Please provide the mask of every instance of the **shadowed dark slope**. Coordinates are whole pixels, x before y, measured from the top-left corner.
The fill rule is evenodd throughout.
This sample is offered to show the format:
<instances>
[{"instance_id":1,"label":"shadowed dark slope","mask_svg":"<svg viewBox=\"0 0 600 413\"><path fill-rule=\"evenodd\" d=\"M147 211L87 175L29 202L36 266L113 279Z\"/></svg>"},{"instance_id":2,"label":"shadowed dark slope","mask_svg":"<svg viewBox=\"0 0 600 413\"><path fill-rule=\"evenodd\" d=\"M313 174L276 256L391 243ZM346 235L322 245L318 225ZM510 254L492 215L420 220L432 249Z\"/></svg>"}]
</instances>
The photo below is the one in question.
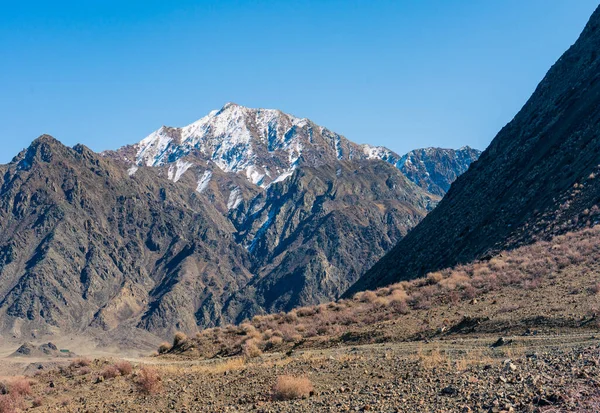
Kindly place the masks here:
<instances>
[{"instance_id":1,"label":"shadowed dark slope","mask_svg":"<svg viewBox=\"0 0 600 413\"><path fill-rule=\"evenodd\" d=\"M430 271L487 256L501 249L510 248L595 221L596 205L600 199L600 178L596 178L600 161L600 42L600 10L596 9L577 42L552 67L523 108L508 125L503 128L477 162L473 163L467 172L458 178L437 208L428 216L348 291L347 295L360 290L371 289L397 281L421 276Z\"/></svg>"}]
</instances>

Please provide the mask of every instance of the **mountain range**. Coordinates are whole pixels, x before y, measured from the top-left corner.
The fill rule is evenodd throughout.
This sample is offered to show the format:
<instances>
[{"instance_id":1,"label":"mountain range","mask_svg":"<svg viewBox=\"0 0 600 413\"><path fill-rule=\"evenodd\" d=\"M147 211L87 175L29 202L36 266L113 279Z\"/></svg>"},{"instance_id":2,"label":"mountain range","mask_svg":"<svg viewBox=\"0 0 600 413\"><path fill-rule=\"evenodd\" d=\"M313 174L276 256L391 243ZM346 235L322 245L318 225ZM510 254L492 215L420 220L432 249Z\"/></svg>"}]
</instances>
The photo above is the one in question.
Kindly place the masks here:
<instances>
[{"instance_id":1,"label":"mountain range","mask_svg":"<svg viewBox=\"0 0 600 413\"><path fill-rule=\"evenodd\" d=\"M401 156L383 147L360 145L313 123L275 110L255 109L229 104L185 128L163 127L140 142L98 155L81 144L70 149L48 135L41 136L0 170L0 279L0 329L19 339L60 334L110 335L115 340L148 340L180 330L191 331L228 322L238 322L254 315L328 301L341 295L434 208L452 181L480 156L478 151L465 147L458 150L427 148Z\"/></svg>"}]
</instances>

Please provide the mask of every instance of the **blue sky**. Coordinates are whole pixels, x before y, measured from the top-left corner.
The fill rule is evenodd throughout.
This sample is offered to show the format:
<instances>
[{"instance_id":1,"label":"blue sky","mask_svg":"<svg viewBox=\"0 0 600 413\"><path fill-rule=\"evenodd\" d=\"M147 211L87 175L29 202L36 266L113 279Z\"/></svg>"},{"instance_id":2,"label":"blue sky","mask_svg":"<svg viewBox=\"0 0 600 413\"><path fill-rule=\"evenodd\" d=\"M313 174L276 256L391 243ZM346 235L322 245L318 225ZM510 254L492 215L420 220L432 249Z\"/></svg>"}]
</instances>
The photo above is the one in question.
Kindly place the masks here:
<instances>
[{"instance_id":1,"label":"blue sky","mask_svg":"<svg viewBox=\"0 0 600 413\"><path fill-rule=\"evenodd\" d=\"M385 145L400 153L422 146L459 147L466 144L483 149L521 107L554 61L575 41L597 4L597 0L460 0L387 1L383 0L255 1L134 1L29 1L3 2L0 17L0 120L2 124L0 162L7 162L41 133L49 133L69 146L81 142L96 150L115 148L141 139L162 125L183 126L230 101L252 107L277 108L301 117L307 117L355 141Z\"/></svg>"}]
</instances>

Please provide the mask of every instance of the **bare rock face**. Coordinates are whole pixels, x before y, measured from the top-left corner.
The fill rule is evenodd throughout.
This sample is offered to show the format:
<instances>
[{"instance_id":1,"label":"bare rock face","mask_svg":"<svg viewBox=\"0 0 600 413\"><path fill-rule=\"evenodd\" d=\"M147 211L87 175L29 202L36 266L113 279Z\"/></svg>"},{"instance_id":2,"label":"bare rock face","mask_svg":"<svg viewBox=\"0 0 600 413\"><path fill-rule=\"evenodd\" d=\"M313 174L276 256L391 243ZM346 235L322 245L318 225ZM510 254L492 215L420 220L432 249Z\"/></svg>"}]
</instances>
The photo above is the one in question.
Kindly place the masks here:
<instances>
[{"instance_id":1,"label":"bare rock face","mask_svg":"<svg viewBox=\"0 0 600 413\"><path fill-rule=\"evenodd\" d=\"M551 68L526 104L510 123L501 130L488 148L466 173L459 177L436 209L430 214L389 253L355 284L348 294L364 289L371 289L397 281L421 276L430 271L488 256L501 249L511 248L559 233L598 222L598 201L600 197L600 181L597 177L600 163L600 60L598 53L600 46L600 9L597 8L577 41Z\"/></svg>"}]
</instances>

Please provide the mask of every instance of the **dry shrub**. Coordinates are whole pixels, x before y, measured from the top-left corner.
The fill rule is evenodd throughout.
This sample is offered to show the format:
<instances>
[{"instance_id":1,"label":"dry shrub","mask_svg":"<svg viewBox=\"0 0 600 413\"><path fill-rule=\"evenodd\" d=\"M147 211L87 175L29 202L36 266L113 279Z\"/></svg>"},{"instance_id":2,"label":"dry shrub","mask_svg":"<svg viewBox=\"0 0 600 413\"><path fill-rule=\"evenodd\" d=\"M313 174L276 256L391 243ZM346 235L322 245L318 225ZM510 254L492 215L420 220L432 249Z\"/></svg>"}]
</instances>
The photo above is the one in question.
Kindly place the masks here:
<instances>
[{"instance_id":1,"label":"dry shrub","mask_svg":"<svg viewBox=\"0 0 600 413\"><path fill-rule=\"evenodd\" d=\"M491 270L495 271L499 271L503 270L506 266L507 264L499 257L493 257L489 262L489 266Z\"/></svg>"},{"instance_id":2,"label":"dry shrub","mask_svg":"<svg viewBox=\"0 0 600 413\"><path fill-rule=\"evenodd\" d=\"M9 384L9 393L21 396L26 396L31 394L31 384L29 379L23 378L18 378L14 380Z\"/></svg>"},{"instance_id":3,"label":"dry shrub","mask_svg":"<svg viewBox=\"0 0 600 413\"><path fill-rule=\"evenodd\" d=\"M302 307L297 309L296 313L298 317L307 317L311 316L315 314L315 308L311 307Z\"/></svg>"},{"instance_id":4,"label":"dry shrub","mask_svg":"<svg viewBox=\"0 0 600 413\"><path fill-rule=\"evenodd\" d=\"M110 365L105 367L100 374L100 376L104 378L105 380L114 378L120 375L120 371L114 365Z\"/></svg>"},{"instance_id":5,"label":"dry shrub","mask_svg":"<svg viewBox=\"0 0 600 413\"><path fill-rule=\"evenodd\" d=\"M432 272L428 274L426 279L428 284L432 285L438 283L444 278L441 272Z\"/></svg>"},{"instance_id":6,"label":"dry shrub","mask_svg":"<svg viewBox=\"0 0 600 413\"><path fill-rule=\"evenodd\" d=\"M0 397L0 413L15 413L20 410L23 404L23 400L21 396L13 394L2 394Z\"/></svg>"},{"instance_id":7,"label":"dry shrub","mask_svg":"<svg viewBox=\"0 0 600 413\"><path fill-rule=\"evenodd\" d=\"M441 287L449 291L455 290L455 289L463 287L469 283L470 277L463 271L457 271L453 273L449 277L440 281L439 284Z\"/></svg>"},{"instance_id":8,"label":"dry shrub","mask_svg":"<svg viewBox=\"0 0 600 413\"><path fill-rule=\"evenodd\" d=\"M600 293L600 283L597 283L593 285L590 290L592 294L596 294L596 295Z\"/></svg>"},{"instance_id":9,"label":"dry shrub","mask_svg":"<svg viewBox=\"0 0 600 413\"><path fill-rule=\"evenodd\" d=\"M173 343L173 347L176 347L184 343L188 339L186 334L182 332L177 332L174 337Z\"/></svg>"},{"instance_id":10,"label":"dry shrub","mask_svg":"<svg viewBox=\"0 0 600 413\"><path fill-rule=\"evenodd\" d=\"M255 340L253 339L252 339L245 342L242 349L243 351L244 356L250 359L253 358L259 357L262 353Z\"/></svg>"},{"instance_id":11,"label":"dry shrub","mask_svg":"<svg viewBox=\"0 0 600 413\"><path fill-rule=\"evenodd\" d=\"M272 336L267 342L269 348L272 348L280 345L283 343L283 339L281 337L277 336Z\"/></svg>"},{"instance_id":12,"label":"dry shrub","mask_svg":"<svg viewBox=\"0 0 600 413\"><path fill-rule=\"evenodd\" d=\"M482 264L475 264L473 271L473 276L476 277L485 277L490 275L491 271L486 265Z\"/></svg>"},{"instance_id":13,"label":"dry shrub","mask_svg":"<svg viewBox=\"0 0 600 413\"><path fill-rule=\"evenodd\" d=\"M374 307L379 308L384 308L388 306L390 302L387 298L388 297L377 297L377 298L373 303Z\"/></svg>"},{"instance_id":14,"label":"dry shrub","mask_svg":"<svg viewBox=\"0 0 600 413\"><path fill-rule=\"evenodd\" d=\"M523 288L526 290L534 290L540 287L541 285L541 279L537 278L535 278L531 280L525 280L523 283Z\"/></svg>"},{"instance_id":15,"label":"dry shrub","mask_svg":"<svg viewBox=\"0 0 600 413\"><path fill-rule=\"evenodd\" d=\"M305 377L279 376L273 388L273 400L290 400L308 397L314 392L314 387L309 379Z\"/></svg>"},{"instance_id":16,"label":"dry shrub","mask_svg":"<svg viewBox=\"0 0 600 413\"><path fill-rule=\"evenodd\" d=\"M247 322L241 324L240 325L239 327L243 335L249 335L253 334L256 330L256 328L251 324Z\"/></svg>"},{"instance_id":17,"label":"dry shrub","mask_svg":"<svg viewBox=\"0 0 600 413\"><path fill-rule=\"evenodd\" d=\"M85 375L90 374L92 372L91 368L87 367L82 367L84 368L80 368L77 373L82 376Z\"/></svg>"},{"instance_id":18,"label":"dry shrub","mask_svg":"<svg viewBox=\"0 0 600 413\"><path fill-rule=\"evenodd\" d=\"M86 367L90 366L91 362L89 359L85 358L78 358L74 360L70 363L70 365L71 367L76 368Z\"/></svg>"},{"instance_id":19,"label":"dry shrub","mask_svg":"<svg viewBox=\"0 0 600 413\"><path fill-rule=\"evenodd\" d=\"M166 341L159 345L158 352L160 354L164 354L171 350L172 346L168 343Z\"/></svg>"},{"instance_id":20,"label":"dry shrub","mask_svg":"<svg viewBox=\"0 0 600 413\"><path fill-rule=\"evenodd\" d=\"M360 301L366 303L372 303L377 299L377 295L375 292L371 291L365 291L360 298Z\"/></svg>"},{"instance_id":21,"label":"dry shrub","mask_svg":"<svg viewBox=\"0 0 600 413\"><path fill-rule=\"evenodd\" d=\"M396 301L391 302L391 308L392 308L394 312L404 315L409 313L410 312L410 308L406 301L407 300L400 300Z\"/></svg>"},{"instance_id":22,"label":"dry shrub","mask_svg":"<svg viewBox=\"0 0 600 413\"><path fill-rule=\"evenodd\" d=\"M282 335L283 340L286 342L296 342L302 339L302 335L299 334L296 328L296 326L287 324L285 324L280 326L280 332ZM332 314L330 313L322 313L325 314Z\"/></svg>"},{"instance_id":23,"label":"dry shrub","mask_svg":"<svg viewBox=\"0 0 600 413\"><path fill-rule=\"evenodd\" d=\"M133 368L130 362L124 360L116 363L115 362L115 367L119 372L122 376L126 376L132 373Z\"/></svg>"},{"instance_id":24,"label":"dry shrub","mask_svg":"<svg viewBox=\"0 0 600 413\"><path fill-rule=\"evenodd\" d=\"M391 303L402 301L407 301L409 297L405 290L403 289L395 289L394 291L393 289L388 299Z\"/></svg>"},{"instance_id":25,"label":"dry shrub","mask_svg":"<svg viewBox=\"0 0 600 413\"><path fill-rule=\"evenodd\" d=\"M297 311L293 310L283 316L283 318L284 322L289 323L297 323L298 321Z\"/></svg>"},{"instance_id":26,"label":"dry shrub","mask_svg":"<svg viewBox=\"0 0 600 413\"><path fill-rule=\"evenodd\" d=\"M160 376L157 370L153 368L149 367L142 367L137 375L137 379L136 382L138 386L140 391L147 394L154 394L159 393L162 389L162 381Z\"/></svg>"}]
</instances>

